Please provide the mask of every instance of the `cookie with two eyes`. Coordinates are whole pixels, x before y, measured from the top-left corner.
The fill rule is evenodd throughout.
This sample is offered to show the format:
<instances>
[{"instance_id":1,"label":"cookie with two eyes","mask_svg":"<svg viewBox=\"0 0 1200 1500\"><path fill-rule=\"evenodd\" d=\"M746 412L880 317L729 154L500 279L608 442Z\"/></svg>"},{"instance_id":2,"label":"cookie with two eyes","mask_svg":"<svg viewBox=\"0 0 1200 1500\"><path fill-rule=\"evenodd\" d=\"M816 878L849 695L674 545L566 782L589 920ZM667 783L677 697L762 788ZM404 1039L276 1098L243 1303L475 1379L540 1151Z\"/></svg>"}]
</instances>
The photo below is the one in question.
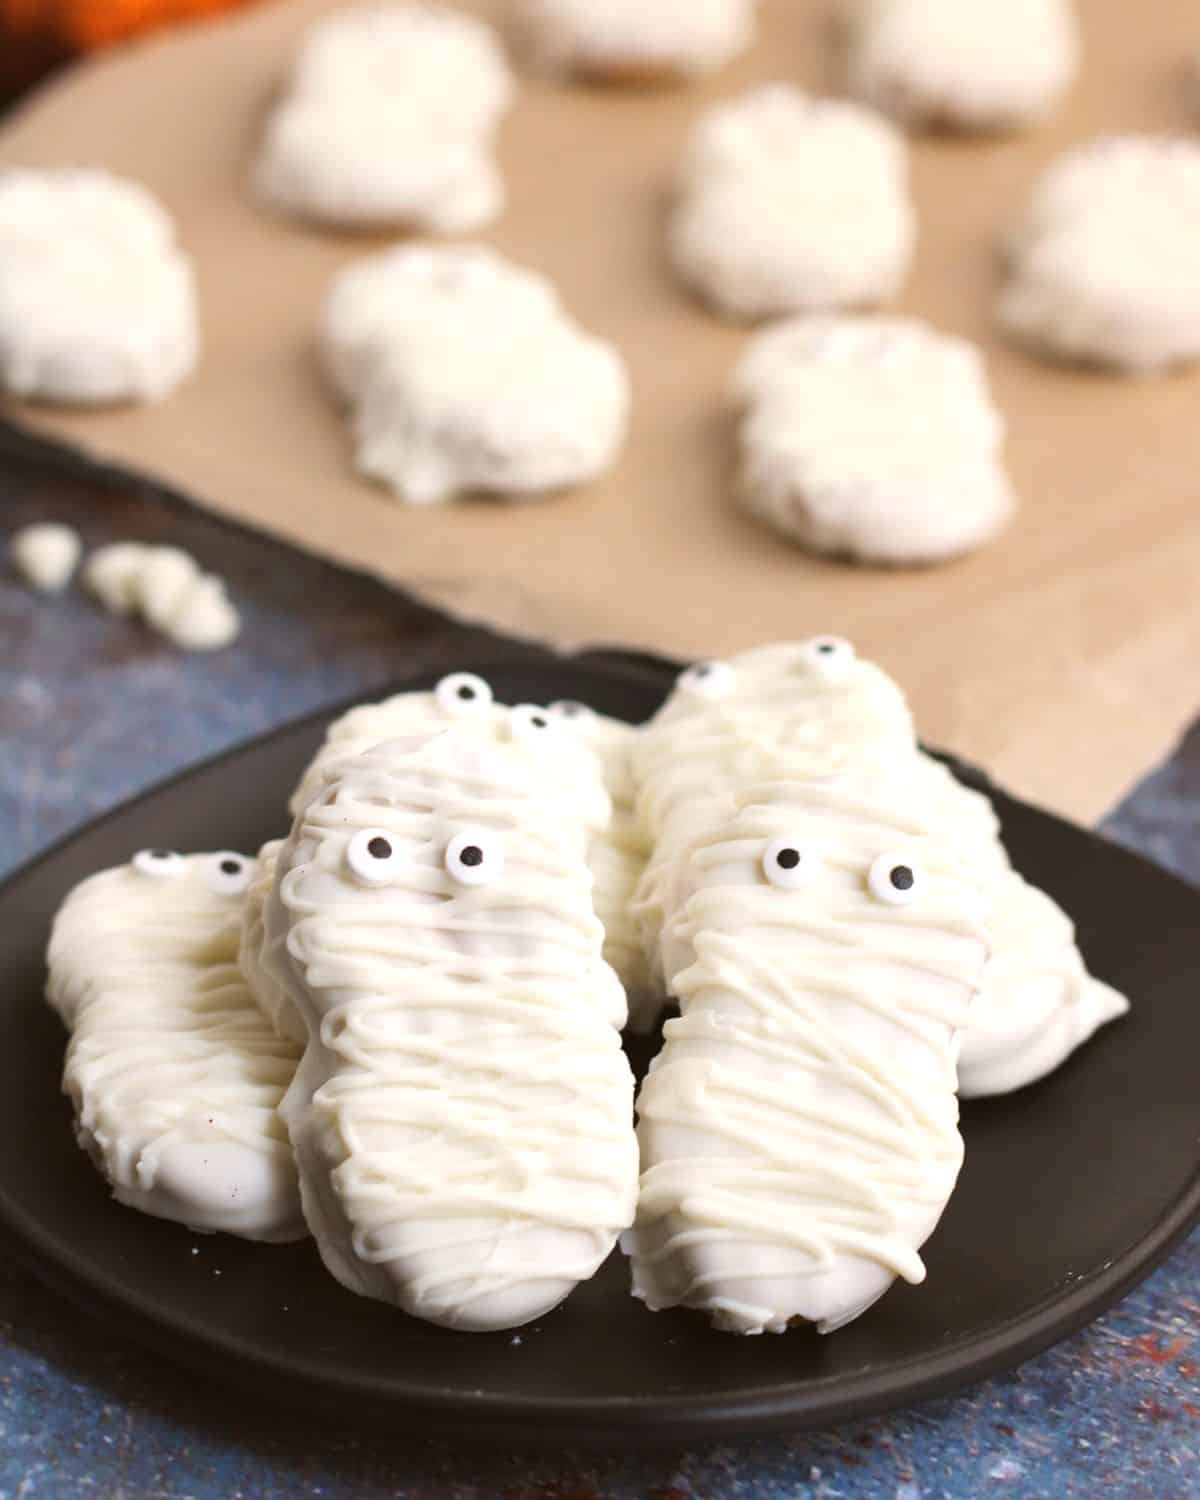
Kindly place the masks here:
<instances>
[{"instance_id":1,"label":"cookie with two eyes","mask_svg":"<svg viewBox=\"0 0 1200 1500\"><path fill-rule=\"evenodd\" d=\"M326 18L311 29L296 59L287 89L268 120L255 171L256 189L265 200L292 214L315 222L353 228L409 227L440 233L460 233L478 228L495 217L503 204L503 187L491 155L491 138L513 94L513 83L499 40L484 22L438 4L370 1Z\"/></svg>"},{"instance_id":2,"label":"cookie with two eyes","mask_svg":"<svg viewBox=\"0 0 1200 1500\"><path fill-rule=\"evenodd\" d=\"M1027 1085L1057 1067L1101 1026L1125 1013L1127 1001L1088 973L1068 918L1047 895L1028 884L1010 864L995 811L986 797L956 780L943 764L918 748L909 707L894 680L839 637L760 647L723 662L702 662L684 672L665 706L637 735L633 759L638 811L653 848L633 904L647 952L667 991L675 993L696 957L693 926L680 918L691 880L690 849L728 821L746 785L802 780L816 787L878 774L878 767L904 767L905 796L973 872L988 901L992 950L959 1052L960 1092L971 1095L1001 1093ZM660 999L653 994L633 1006L632 1025L646 1030L657 1017Z\"/></svg>"},{"instance_id":3,"label":"cookie with two eyes","mask_svg":"<svg viewBox=\"0 0 1200 1500\"><path fill-rule=\"evenodd\" d=\"M908 318L840 318L791 319L756 336L736 373L733 394L742 411L737 497L747 512L806 549L876 565L908 566L936 563L962 555L990 541L1008 522L1017 502L1001 456L1006 426L992 399L982 358L975 346Z\"/></svg>"},{"instance_id":4,"label":"cookie with two eyes","mask_svg":"<svg viewBox=\"0 0 1200 1500\"><path fill-rule=\"evenodd\" d=\"M632 807L633 791L629 755L635 730L630 726L598 714L582 703L560 703L546 710L534 705L505 706L495 701L490 684L475 674L457 671L442 679L432 692L404 692L376 704L359 705L334 722L291 799L290 809L295 816L321 787L325 768L335 760L367 750L382 740L451 727L481 739L507 743L540 765L550 792L586 808L589 821L600 820L589 846L588 861L593 877L593 904L605 931L604 955L631 996L640 997L649 985L643 949L631 907L632 894L645 864L646 851ZM603 820L595 803L597 783L606 789L611 803L611 817ZM248 938L252 951L260 940L256 934ZM582 747L583 754L572 754L574 745Z\"/></svg>"},{"instance_id":5,"label":"cookie with two eyes","mask_svg":"<svg viewBox=\"0 0 1200 1500\"><path fill-rule=\"evenodd\" d=\"M192 264L179 247L172 222L157 201L140 185L95 169L16 169L0 172L0 386L18 397L62 404L87 405L160 401L194 369L200 347Z\"/></svg>"},{"instance_id":6,"label":"cookie with two eyes","mask_svg":"<svg viewBox=\"0 0 1200 1500\"><path fill-rule=\"evenodd\" d=\"M957 1126L956 1053L988 957L987 903L973 872L910 787L911 755L813 782L785 779L741 788L729 814L687 848L674 921L684 932L695 959L674 981L682 1015L665 1026L663 1045L638 1095L642 1172L636 1225L623 1242L632 1259L634 1293L653 1310L683 1305L705 1311L718 1329L738 1333L781 1332L797 1320L830 1332L857 1317L899 1277L916 1284L926 1275L919 1252L953 1192L963 1153Z\"/></svg>"},{"instance_id":7,"label":"cookie with two eyes","mask_svg":"<svg viewBox=\"0 0 1200 1500\"><path fill-rule=\"evenodd\" d=\"M70 1031L62 1083L75 1108L77 1137L120 1202L200 1231L226 1231L252 1240L281 1241L304 1236L297 1175L278 1107L293 1077L300 1048L279 1038L261 1013L237 964L242 909L256 862L231 852L185 856L166 850L146 850L129 864L94 875L71 891L56 916L49 944L47 999Z\"/></svg>"},{"instance_id":8,"label":"cookie with two eyes","mask_svg":"<svg viewBox=\"0 0 1200 1500\"><path fill-rule=\"evenodd\" d=\"M1053 358L1101 365L1134 375L1151 375L1200 358L1200 257L1195 253L1200 232L1200 143L1188 139L1129 135L1103 139L1074 149L1046 171L1009 243L1009 275L998 304L999 322L1016 341Z\"/></svg>"},{"instance_id":9,"label":"cookie with two eyes","mask_svg":"<svg viewBox=\"0 0 1200 1500\"><path fill-rule=\"evenodd\" d=\"M338 394L352 405L357 467L408 504L435 504L472 492L514 500L538 498L594 480L611 465L624 441L630 398L626 366L614 346L588 334L565 312L551 283L482 247L402 246L350 265L335 278L324 307L319 335L324 362Z\"/></svg>"},{"instance_id":10,"label":"cookie with two eyes","mask_svg":"<svg viewBox=\"0 0 1200 1500\"><path fill-rule=\"evenodd\" d=\"M700 77L717 71L748 48L754 37L758 0L657 0L650 6L642 0L516 0L515 26L523 49L541 69L602 82L647 83Z\"/></svg>"},{"instance_id":11,"label":"cookie with two eyes","mask_svg":"<svg viewBox=\"0 0 1200 1500\"><path fill-rule=\"evenodd\" d=\"M911 125L950 127L968 131L1004 130L1031 125L1049 113L1071 82L1078 66L1079 36L1072 0L907 0L844 0L840 16L844 31L846 78L849 93Z\"/></svg>"},{"instance_id":12,"label":"cookie with two eyes","mask_svg":"<svg viewBox=\"0 0 1200 1500\"><path fill-rule=\"evenodd\" d=\"M676 201L669 227L669 250L682 281L721 313L747 320L876 304L895 294L907 273L916 232L909 194L907 146L897 129L875 112L852 102L812 98L788 84L761 85L709 111L692 133L679 174Z\"/></svg>"},{"instance_id":13,"label":"cookie with two eyes","mask_svg":"<svg viewBox=\"0 0 1200 1500\"><path fill-rule=\"evenodd\" d=\"M603 932L592 910L587 844L601 824L547 792L543 774L510 744L489 743L456 729L389 742L325 768L322 790L302 810L278 858L278 880L266 907L266 963L305 1020L310 1043L283 1108L303 1183L305 1212L327 1267L345 1286L436 1323L473 1332L520 1325L544 1313L597 1270L633 1217L638 1166L631 1117L633 1081L618 1038L626 1007L620 984L602 957Z\"/></svg>"}]
</instances>

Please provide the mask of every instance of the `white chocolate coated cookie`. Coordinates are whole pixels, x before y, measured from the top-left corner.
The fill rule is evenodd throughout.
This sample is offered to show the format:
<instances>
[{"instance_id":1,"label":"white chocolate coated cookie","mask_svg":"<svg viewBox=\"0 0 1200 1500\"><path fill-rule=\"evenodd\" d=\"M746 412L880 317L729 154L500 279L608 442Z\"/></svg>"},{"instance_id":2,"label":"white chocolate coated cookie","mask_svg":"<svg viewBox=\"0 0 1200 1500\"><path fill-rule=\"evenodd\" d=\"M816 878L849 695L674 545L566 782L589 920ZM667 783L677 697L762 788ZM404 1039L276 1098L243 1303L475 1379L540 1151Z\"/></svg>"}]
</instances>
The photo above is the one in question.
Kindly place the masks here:
<instances>
[{"instance_id":1,"label":"white chocolate coated cookie","mask_svg":"<svg viewBox=\"0 0 1200 1500\"><path fill-rule=\"evenodd\" d=\"M752 344L736 376L735 395L743 407L738 498L747 511L804 548L870 563L901 566L935 563L969 552L992 538L1009 520L1016 501L1001 459L1005 425L991 398L983 362L975 346L911 320L894 318L794 319L763 332Z\"/></svg>"},{"instance_id":2,"label":"white chocolate coated cookie","mask_svg":"<svg viewBox=\"0 0 1200 1500\"><path fill-rule=\"evenodd\" d=\"M469 493L484 493L513 500L530 499L588 482L609 467L624 440L629 404L628 376L615 347L585 333L563 309L550 283L483 248L402 246L347 268L333 284L322 322L322 347L334 382L353 403L357 466L365 475L387 486L405 504L435 504Z\"/></svg>"},{"instance_id":3,"label":"white chocolate coated cookie","mask_svg":"<svg viewBox=\"0 0 1200 1500\"><path fill-rule=\"evenodd\" d=\"M635 807L632 753L639 731L628 723L596 712L580 702L565 701L552 705L552 712L596 754L612 804L612 817L608 827L594 835L588 850L588 863L593 875L593 906L605 932L604 957L617 974L630 1000L631 1011L645 1004L652 985L638 921L634 911L635 893L643 876L649 851Z\"/></svg>"},{"instance_id":4,"label":"white chocolate coated cookie","mask_svg":"<svg viewBox=\"0 0 1200 1500\"><path fill-rule=\"evenodd\" d=\"M828 1332L859 1316L900 1276L914 1284L925 1278L919 1251L952 1193L962 1158L955 1089L957 1034L966 1025L987 957L986 904L969 868L926 817L908 785L911 757L819 783L782 782L742 789L732 816L690 848L678 923L687 928L696 961L675 980L683 1014L666 1025L664 1044L637 1099L642 1169L637 1224L624 1242L633 1259L634 1291L652 1310L682 1305L706 1311L718 1328L737 1333L782 1332L796 1319Z\"/></svg>"},{"instance_id":5,"label":"white chocolate coated cookie","mask_svg":"<svg viewBox=\"0 0 1200 1500\"><path fill-rule=\"evenodd\" d=\"M254 862L232 852L185 856L159 849L140 853L129 865L96 874L71 891L55 919L48 952L48 999L71 1031L62 1084L75 1105L78 1138L120 1202L200 1231L224 1231L264 1242L294 1239L305 1234L295 1168L278 1106L293 1076L300 1049L278 1038L261 1014L236 965L242 905Z\"/></svg>"},{"instance_id":6,"label":"white chocolate coated cookie","mask_svg":"<svg viewBox=\"0 0 1200 1500\"><path fill-rule=\"evenodd\" d=\"M847 81L850 93L910 124L945 126L971 131L1004 130L1034 123L1050 111L1072 80L1078 64L1079 40L1072 0L860 0L845 0Z\"/></svg>"},{"instance_id":7,"label":"white chocolate coated cookie","mask_svg":"<svg viewBox=\"0 0 1200 1500\"><path fill-rule=\"evenodd\" d=\"M1134 374L1149 375L1200 358L1200 142L1186 139L1125 136L1101 140L1072 150L1043 176L1011 241L1011 269L997 309L1000 322L1014 339L1049 356L1103 365Z\"/></svg>"},{"instance_id":8,"label":"white chocolate coated cookie","mask_svg":"<svg viewBox=\"0 0 1200 1500\"><path fill-rule=\"evenodd\" d=\"M156 401L166 396L195 366L199 345L193 276L189 260L178 247L170 219L144 188L101 171L12 169L0 173L0 385L18 397L77 405Z\"/></svg>"},{"instance_id":9,"label":"white chocolate coated cookie","mask_svg":"<svg viewBox=\"0 0 1200 1500\"><path fill-rule=\"evenodd\" d=\"M1100 1028L1130 1010L1126 998L1088 973L1076 943L1072 922L1050 897L1010 870L989 884L993 898L991 926L993 950L960 1052L958 1066L960 1096L975 1097L1006 1093L1034 1082L1055 1070Z\"/></svg>"},{"instance_id":10,"label":"white chocolate coated cookie","mask_svg":"<svg viewBox=\"0 0 1200 1500\"><path fill-rule=\"evenodd\" d=\"M908 192L907 146L899 132L883 118L855 103L811 98L788 84L761 85L709 112L695 130L686 151L669 231L671 255L682 280L715 308L733 317L749 319L876 304L896 293L908 270L916 230Z\"/></svg>"},{"instance_id":11,"label":"white chocolate coated cookie","mask_svg":"<svg viewBox=\"0 0 1200 1500\"><path fill-rule=\"evenodd\" d=\"M260 848L255 872L243 899L238 956L238 963L254 1000L277 1034L303 1046L307 1039L307 1027L286 990L263 962L266 943L265 908L275 886L278 856L284 841L279 839L268 842Z\"/></svg>"},{"instance_id":12,"label":"white chocolate coated cookie","mask_svg":"<svg viewBox=\"0 0 1200 1500\"><path fill-rule=\"evenodd\" d=\"M633 1216L638 1162L631 1117L633 1082L617 1033L626 1009L619 982L603 960L585 853L592 830L545 790L535 768L510 749L453 730L385 744L327 768L324 791L305 807L278 859L279 883L267 907L267 961L305 1018L311 1039L284 1109L303 1184L305 1212L327 1267L347 1287L437 1323L473 1332L520 1325L544 1313L597 1270Z\"/></svg>"},{"instance_id":13,"label":"white chocolate coated cookie","mask_svg":"<svg viewBox=\"0 0 1200 1500\"><path fill-rule=\"evenodd\" d=\"M495 217L503 204L503 189L491 156L491 137L512 96L512 81L500 44L485 23L440 5L383 2L341 11L313 27L296 61L288 89L270 117L256 166L256 185L263 198L297 216L337 226L373 228L405 226L450 234L474 230Z\"/></svg>"},{"instance_id":14,"label":"white chocolate coated cookie","mask_svg":"<svg viewBox=\"0 0 1200 1500\"><path fill-rule=\"evenodd\" d=\"M754 38L757 0L623 0L516 0L516 19L528 54L544 69L602 81L642 81L706 75L718 70L747 48Z\"/></svg>"},{"instance_id":15,"label":"white chocolate coated cookie","mask_svg":"<svg viewBox=\"0 0 1200 1500\"><path fill-rule=\"evenodd\" d=\"M321 786L325 768L334 761L366 750L384 740L451 727L486 740L523 747L543 769L549 794L565 797L575 815L582 813L596 828L587 854L594 881L593 904L605 931L604 955L630 994L641 994L648 982L642 946L630 902L647 856L633 812L629 749L634 729L577 703L556 705L546 712L526 704L516 712L494 701L491 686L473 673L459 672L444 677L432 692L403 692L381 702L356 706L330 726L323 746L307 769L289 805L295 815ZM543 722L552 725L551 746L567 732L587 749L582 757L569 757L560 748L543 757L538 750ZM595 796L598 782L603 782L613 806L607 824Z\"/></svg>"}]
</instances>

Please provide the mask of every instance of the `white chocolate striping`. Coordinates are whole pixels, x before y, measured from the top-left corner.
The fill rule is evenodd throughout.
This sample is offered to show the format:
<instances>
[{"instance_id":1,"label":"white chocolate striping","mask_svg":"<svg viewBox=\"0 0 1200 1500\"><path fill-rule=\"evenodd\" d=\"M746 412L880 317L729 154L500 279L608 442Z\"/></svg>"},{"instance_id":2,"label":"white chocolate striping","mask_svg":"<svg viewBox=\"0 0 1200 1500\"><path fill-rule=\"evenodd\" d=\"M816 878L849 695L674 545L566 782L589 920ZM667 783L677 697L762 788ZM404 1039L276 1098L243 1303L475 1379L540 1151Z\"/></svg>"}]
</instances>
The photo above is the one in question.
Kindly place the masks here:
<instances>
[{"instance_id":1,"label":"white chocolate striping","mask_svg":"<svg viewBox=\"0 0 1200 1500\"><path fill-rule=\"evenodd\" d=\"M925 1274L918 1252L950 1196L962 1158L955 1094L955 1035L966 1023L987 952L982 894L957 857L906 795L905 776L882 770L825 786L797 783L748 789L732 821L695 844L688 858L688 889L678 918L689 927L697 961L675 979L683 1015L666 1026L664 1046L638 1097L643 1174L638 1221L626 1242L634 1261L635 1291L653 1308L682 1304L707 1310L719 1327L741 1332L780 1331L795 1317L831 1330L864 1310L899 1275L916 1282ZM769 837L783 830L820 849L824 865L810 885L787 891L766 883L760 862ZM867 890L866 872L876 854L899 848L924 871L925 887L911 907L883 907Z\"/></svg>"},{"instance_id":2,"label":"white chocolate striping","mask_svg":"<svg viewBox=\"0 0 1200 1500\"><path fill-rule=\"evenodd\" d=\"M621 988L603 958L584 857L590 830L542 788L537 767L504 743L488 744L455 730L434 737L391 743L326 768L324 793L307 804L279 858L280 884L267 910L268 960L308 1022L310 1046L285 1110L304 1185L306 1212L329 1270L349 1287L436 1322L471 1330L518 1325L540 1315L596 1270L633 1214L637 1165L630 1117L633 1082L616 1033L625 1015ZM463 829L504 850L503 870L490 885L458 885L445 865L446 850ZM355 834L382 835L396 859L386 884L360 885L348 863Z\"/></svg>"},{"instance_id":3,"label":"white chocolate striping","mask_svg":"<svg viewBox=\"0 0 1200 1500\"><path fill-rule=\"evenodd\" d=\"M242 894L220 888L219 862L239 856L172 856L172 874L157 876L130 865L93 876L71 892L56 918L50 943L48 999L72 1032L64 1070L64 1088L75 1104L78 1136L120 1201L154 1215L178 1220L197 1230L220 1230L272 1242L304 1234L295 1169L277 1107L294 1074L299 1049L278 1039L260 1014L236 964Z\"/></svg>"}]
</instances>

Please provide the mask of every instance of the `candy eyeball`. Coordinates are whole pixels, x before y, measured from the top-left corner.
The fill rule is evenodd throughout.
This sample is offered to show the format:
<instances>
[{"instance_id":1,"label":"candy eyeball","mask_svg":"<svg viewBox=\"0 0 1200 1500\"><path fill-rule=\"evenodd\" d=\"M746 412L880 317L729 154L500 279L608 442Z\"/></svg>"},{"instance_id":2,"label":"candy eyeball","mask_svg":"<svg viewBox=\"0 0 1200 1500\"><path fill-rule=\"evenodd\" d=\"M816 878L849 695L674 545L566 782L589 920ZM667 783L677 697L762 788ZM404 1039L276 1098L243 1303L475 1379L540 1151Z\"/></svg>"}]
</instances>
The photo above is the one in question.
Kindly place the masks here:
<instances>
[{"instance_id":1,"label":"candy eyeball","mask_svg":"<svg viewBox=\"0 0 1200 1500\"><path fill-rule=\"evenodd\" d=\"M495 881L504 872L505 852L503 841L495 831L479 828L465 828L452 838L446 847L444 863L447 872L456 883L467 886L485 886Z\"/></svg>"},{"instance_id":2,"label":"candy eyeball","mask_svg":"<svg viewBox=\"0 0 1200 1500\"><path fill-rule=\"evenodd\" d=\"M802 649L802 657L806 666L814 669L822 676L830 680L844 676L856 659L855 649L849 641L837 636L825 635L816 637L806 642Z\"/></svg>"},{"instance_id":3,"label":"candy eyeball","mask_svg":"<svg viewBox=\"0 0 1200 1500\"><path fill-rule=\"evenodd\" d=\"M449 717L459 719L482 713L493 703L494 697L491 687L483 678L468 672L451 673L439 681L434 690L435 700L440 710Z\"/></svg>"},{"instance_id":4,"label":"candy eyeball","mask_svg":"<svg viewBox=\"0 0 1200 1500\"><path fill-rule=\"evenodd\" d=\"M355 833L348 846L346 857L350 870L360 883L371 886L381 886L391 882L403 863L393 835L382 829L368 828Z\"/></svg>"},{"instance_id":5,"label":"candy eyeball","mask_svg":"<svg viewBox=\"0 0 1200 1500\"><path fill-rule=\"evenodd\" d=\"M573 700L558 700L550 705L551 713L574 728L583 728L595 720L595 712L586 704Z\"/></svg>"},{"instance_id":6,"label":"candy eyeball","mask_svg":"<svg viewBox=\"0 0 1200 1500\"><path fill-rule=\"evenodd\" d=\"M798 889L812 882L821 871L822 861L819 852L805 841L790 835L784 835L771 840L764 850L761 863L765 877L771 885L784 889Z\"/></svg>"},{"instance_id":7,"label":"candy eyeball","mask_svg":"<svg viewBox=\"0 0 1200 1500\"><path fill-rule=\"evenodd\" d=\"M886 904L897 906L906 906L917 900L922 893L926 882L925 874L920 866L910 855L893 852L879 855L871 865L868 875L868 888L876 899Z\"/></svg>"},{"instance_id":8,"label":"candy eyeball","mask_svg":"<svg viewBox=\"0 0 1200 1500\"><path fill-rule=\"evenodd\" d=\"M677 688L691 696L709 699L723 698L732 692L736 678L734 668L726 662L715 660L699 662L685 670L678 679Z\"/></svg>"},{"instance_id":9,"label":"candy eyeball","mask_svg":"<svg viewBox=\"0 0 1200 1500\"><path fill-rule=\"evenodd\" d=\"M525 744L542 745L554 743L560 731L558 717L549 709L529 704L522 704L514 707L509 713L509 732L513 740Z\"/></svg>"},{"instance_id":10,"label":"candy eyeball","mask_svg":"<svg viewBox=\"0 0 1200 1500\"><path fill-rule=\"evenodd\" d=\"M209 889L218 894L233 896L241 894L250 886L255 866L251 860L240 854L230 851L221 851L210 858L204 866L204 880Z\"/></svg>"},{"instance_id":11,"label":"candy eyeball","mask_svg":"<svg viewBox=\"0 0 1200 1500\"><path fill-rule=\"evenodd\" d=\"M140 874L154 878L180 878L186 870L186 861L179 853L165 849L152 848L140 851L133 857L132 866Z\"/></svg>"}]
</instances>

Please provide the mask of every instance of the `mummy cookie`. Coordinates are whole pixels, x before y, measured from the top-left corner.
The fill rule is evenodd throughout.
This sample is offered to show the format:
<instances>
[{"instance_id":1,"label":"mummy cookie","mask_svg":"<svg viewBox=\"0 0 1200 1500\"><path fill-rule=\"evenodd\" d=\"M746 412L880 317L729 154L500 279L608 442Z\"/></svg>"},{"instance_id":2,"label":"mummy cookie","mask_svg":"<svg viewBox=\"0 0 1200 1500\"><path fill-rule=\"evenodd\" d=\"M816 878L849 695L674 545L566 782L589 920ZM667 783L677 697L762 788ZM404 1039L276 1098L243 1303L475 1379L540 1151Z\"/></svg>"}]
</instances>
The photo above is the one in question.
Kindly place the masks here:
<instances>
[{"instance_id":1,"label":"mummy cookie","mask_svg":"<svg viewBox=\"0 0 1200 1500\"><path fill-rule=\"evenodd\" d=\"M552 712L596 754L613 807L610 824L594 836L588 850L588 863L593 875L593 906L605 932L603 955L620 979L630 1001L631 1011L646 1004L651 981L633 900L647 863L648 847L636 812L631 752L639 730L626 723L598 713L578 701L562 701L552 706Z\"/></svg>"},{"instance_id":2,"label":"mummy cookie","mask_svg":"<svg viewBox=\"0 0 1200 1500\"><path fill-rule=\"evenodd\" d=\"M9 540L9 553L18 571L32 587L41 592L62 592L76 569L82 548L80 536L72 527L56 523L38 523L21 528Z\"/></svg>"},{"instance_id":3,"label":"mummy cookie","mask_svg":"<svg viewBox=\"0 0 1200 1500\"><path fill-rule=\"evenodd\" d=\"M336 279L323 312L321 339L326 366L340 393L353 403L357 466L365 475L389 487L404 504L434 504L468 493L485 493L510 499L536 498L590 481L609 467L624 439L629 402L628 380L622 359L611 345L584 333L562 308L550 283L481 247L445 248L402 246L351 266Z\"/></svg>"},{"instance_id":4,"label":"mummy cookie","mask_svg":"<svg viewBox=\"0 0 1200 1500\"><path fill-rule=\"evenodd\" d=\"M987 957L986 905L968 867L925 817L900 765L818 783L781 782L742 790L732 817L690 847L680 922L688 928L697 960L676 980L683 1015L666 1026L664 1043L637 1100L642 1171L636 1227L623 1241L633 1261L633 1292L653 1310L683 1305L707 1312L718 1329L740 1333L781 1332L798 1320L830 1332L860 1315L899 1277L916 1284L925 1278L920 1248L937 1223L955 1184L962 1158L955 1090L956 1035L966 1025Z\"/></svg>"},{"instance_id":5,"label":"mummy cookie","mask_svg":"<svg viewBox=\"0 0 1200 1500\"><path fill-rule=\"evenodd\" d=\"M639 0L517 0L517 22L524 48L542 69L607 82L645 82L702 76L717 71L748 48L754 37L757 0L658 0L651 6Z\"/></svg>"},{"instance_id":6,"label":"mummy cookie","mask_svg":"<svg viewBox=\"0 0 1200 1500\"><path fill-rule=\"evenodd\" d=\"M240 632L240 617L228 597L224 582L214 575L203 573L193 558L180 548L125 542L106 545L92 553L83 570L83 583L109 612L124 615L135 613L151 628L185 650L216 650L230 645Z\"/></svg>"},{"instance_id":7,"label":"mummy cookie","mask_svg":"<svg viewBox=\"0 0 1200 1500\"><path fill-rule=\"evenodd\" d=\"M1126 998L1088 973L1077 946L1072 923L1052 899L1011 870L988 885L993 896L991 926L993 950L961 1049L958 1066L960 1096L967 1097L1001 1094L1029 1085L1056 1069L1101 1027L1125 1014L1130 1007Z\"/></svg>"},{"instance_id":8,"label":"mummy cookie","mask_svg":"<svg viewBox=\"0 0 1200 1500\"><path fill-rule=\"evenodd\" d=\"M499 41L483 22L439 5L384 2L339 12L313 28L297 59L288 90L269 119L256 168L256 186L263 199L296 216L335 226L374 228L401 226L443 233L473 231L495 217L503 204L503 188L491 156L491 137L512 96L512 81Z\"/></svg>"},{"instance_id":9,"label":"mummy cookie","mask_svg":"<svg viewBox=\"0 0 1200 1500\"><path fill-rule=\"evenodd\" d=\"M1200 358L1200 259L1195 252L1200 232L1200 143L1183 139L1125 136L1098 141L1071 151L1044 175L1010 244L1010 273L998 306L999 321L1015 340L1048 356L1108 366L1131 374L1148 375Z\"/></svg>"},{"instance_id":10,"label":"mummy cookie","mask_svg":"<svg viewBox=\"0 0 1200 1500\"><path fill-rule=\"evenodd\" d=\"M473 1332L519 1325L545 1313L598 1268L633 1215L638 1161L631 1120L632 1078L617 1035L625 1010L621 987L601 956L602 931L592 911L585 847L595 829L546 792L533 768L506 748L451 730L383 745L328 767L323 791L307 804L278 858L279 880L266 910L267 960L305 1019L311 1039L284 1110L303 1183L305 1213L328 1269L346 1286L433 1322Z\"/></svg>"},{"instance_id":11,"label":"mummy cookie","mask_svg":"<svg viewBox=\"0 0 1200 1500\"><path fill-rule=\"evenodd\" d=\"M75 1107L78 1140L124 1204L200 1231L224 1231L254 1240L285 1241L305 1234L296 1174L278 1106L292 1078L300 1050L277 1037L262 1017L236 965L241 909L254 862L229 852L188 856L148 849L126 866L95 874L72 891L56 916L49 945L47 998L71 1032L62 1082Z\"/></svg>"},{"instance_id":12,"label":"mummy cookie","mask_svg":"<svg viewBox=\"0 0 1200 1500\"><path fill-rule=\"evenodd\" d=\"M265 908L276 883L277 861L284 840L272 840L260 849L255 870L243 899L239 940L238 963L249 990L259 1008L277 1034L303 1046L308 1036L307 1027L287 992L263 960L266 943Z\"/></svg>"},{"instance_id":13,"label":"mummy cookie","mask_svg":"<svg viewBox=\"0 0 1200 1500\"><path fill-rule=\"evenodd\" d=\"M90 169L12 169L0 173L0 385L19 398L77 405L156 401L168 395L194 368L200 346L191 263L179 248L172 223L157 202L139 185Z\"/></svg>"},{"instance_id":14,"label":"mummy cookie","mask_svg":"<svg viewBox=\"0 0 1200 1500\"><path fill-rule=\"evenodd\" d=\"M991 398L982 359L975 347L911 319L826 318L786 321L755 339L735 377L735 396L743 410L737 492L740 503L752 515L806 549L870 563L901 566L937 563L973 550L996 536L1012 515L1016 501L1002 461L1004 423Z\"/></svg>"},{"instance_id":15,"label":"mummy cookie","mask_svg":"<svg viewBox=\"0 0 1200 1500\"><path fill-rule=\"evenodd\" d=\"M755 87L732 102L719 105L701 120L686 150L669 231L671 256L683 281L721 313L743 319L871 305L893 296L907 273L915 234L907 183L907 147L893 125L853 102L812 99L788 84Z\"/></svg>"},{"instance_id":16,"label":"mummy cookie","mask_svg":"<svg viewBox=\"0 0 1200 1500\"><path fill-rule=\"evenodd\" d=\"M993 951L960 1053L963 1093L1006 1092L1038 1079L1127 1007L1123 999L1088 974L1068 920L1048 897L1026 883L1010 864L990 800L956 780L944 765L919 750L907 705L895 682L837 637L817 637L810 641L757 648L725 662L703 663L686 671L662 710L637 735L634 759L639 811L654 845L634 902L645 945L668 992L695 960L690 926L675 919L686 897L689 846L727 823L740 790L748 783L802 778L816 785L881 766L904 766L906 796L971 869L990 903ZM635 1004L632 1024L645 1028L658 1016L656 996Z\"/></svg>"},{"instance_id":17,"label":"mummy cookie","mask_svg":"<svg viewBox=\"0 0 1200 1500\"><path fill-rule=\"evenodd\" d=\"M948 126L971 131L1003 130L1032 124L1048 114L1072 80L1078 64L1079 41L1072 0L916 0L845 0L847 81L851 93L908 124Z\"/></svg>"}]
</instances>

